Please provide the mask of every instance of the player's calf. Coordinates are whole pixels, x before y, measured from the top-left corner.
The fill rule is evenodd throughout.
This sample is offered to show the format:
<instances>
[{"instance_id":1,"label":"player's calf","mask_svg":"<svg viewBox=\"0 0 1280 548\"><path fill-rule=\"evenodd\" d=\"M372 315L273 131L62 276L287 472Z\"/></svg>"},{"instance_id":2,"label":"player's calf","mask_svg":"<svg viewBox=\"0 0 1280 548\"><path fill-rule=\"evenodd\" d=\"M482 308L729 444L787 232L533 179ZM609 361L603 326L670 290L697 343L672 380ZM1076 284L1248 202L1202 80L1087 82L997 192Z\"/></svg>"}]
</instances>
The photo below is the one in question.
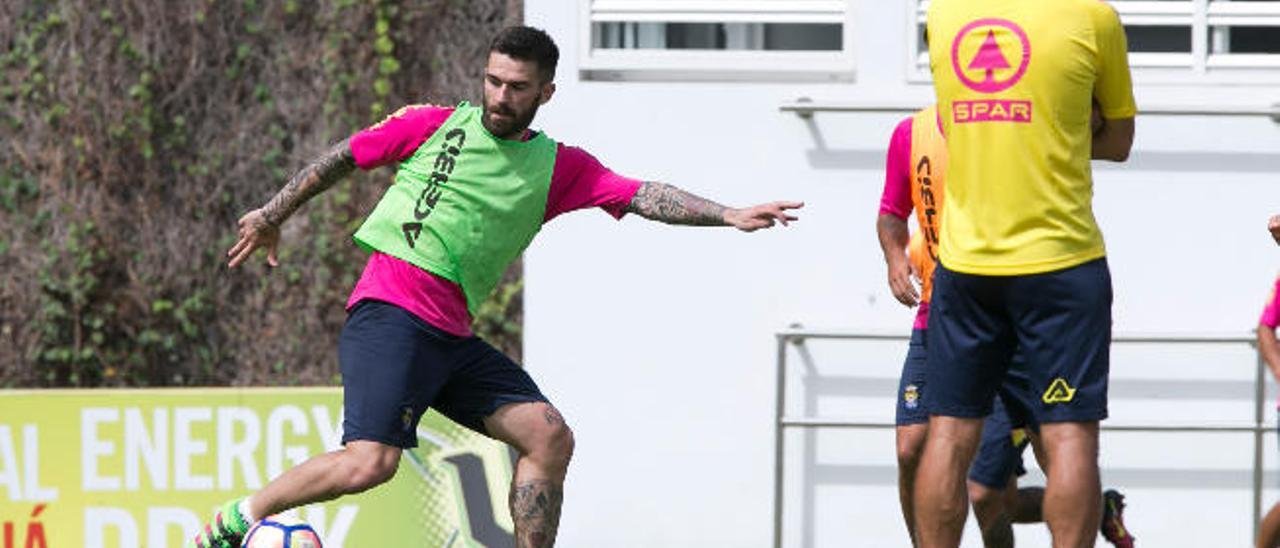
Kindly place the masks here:
<instances>
[{"instance_id":1,"label":"player's calf","mask_svg":"<svg viewBox=\"0 0 1280 548\"><path fill-rule=\"evenodd\" d=\"M983 538L985 548L1012 548L1014 544L1012 522L1009 511L1009 494L1012 489L1016 493L1016 485L1011 479L1009 488L1003 489L995 489L969 479L967 483L969 498Z\"/></svg>"},{"instance_id":2,"label":"player's calf","mask_svg":"<svg viewBox=\"0 0 1280 548\"><path fill-rule=\"evenodd\" d=\"M556 408L544 400L506 404L484 419L484 426L489 435L509 444L517 450L520 456L516 464L509 501L518 548L554 546L563 498L562 485L575 447L574 434Z\"/></svg>"},{"instance_id":3,"label":"player's calf","mask_svg":"<svg viewBox=\"0 0 1280 548\"><path fill-rule=\"evenodd\" d=\"M563 498L562 483L541 479L513 482L509 502L515 527L517 548L551 548L555 543Z\"/></svg>"}]
</instances>

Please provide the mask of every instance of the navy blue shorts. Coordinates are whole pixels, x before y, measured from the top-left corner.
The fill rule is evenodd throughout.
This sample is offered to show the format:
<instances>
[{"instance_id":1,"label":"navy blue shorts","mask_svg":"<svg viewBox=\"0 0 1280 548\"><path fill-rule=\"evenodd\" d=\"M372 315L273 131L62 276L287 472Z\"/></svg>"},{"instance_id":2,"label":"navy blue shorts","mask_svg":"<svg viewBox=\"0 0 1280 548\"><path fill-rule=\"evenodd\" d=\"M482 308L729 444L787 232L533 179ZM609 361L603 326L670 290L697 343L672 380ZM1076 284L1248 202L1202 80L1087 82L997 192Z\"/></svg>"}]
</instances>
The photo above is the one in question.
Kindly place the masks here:
<instances>
[{"instance_id":1,"label":"navy blue shorts","mask_svg":"<svg viewBox=\"0 0 1280 548\"><path fill-rule=\"evenodd\" d=\"M968 478L989 488L999 490L1006 488L1011 478L1024 475L1026 471L1023 465L1023 454L1030 440L1026 433L1028 429L1035 430L1034 423L1018 426L1004 406L1003 395L994 401L992 413L985 419L978 452L969 470Z\"/></svg>"},{"instance_id":2,"label":"navy blue shorts","mask_svg":"<svg viewBox=\"0 0 1280 548\"><path fill-rule=\"evenodd\" d=\"M928 422L928 413L922 404L921 397L925 384L925 369L927 358L925 329L913 329L906 358L903 367L900 379L896 409L896 425L901 426L916 424L923 424Z\"/></svg>"},{"instance_id":3,"label":"navy blue shorts","mask_svg":"<svg viewBox=\"0 0 1280 548\"><path fill-rule=\"evenodd\" d=\"M907 354L900 379L895 417L898 426L927 423L929 414L922 397L925 391L925 371L929 356L927 348L927 329L913 329ZM1006 422L1010 422L1018 428L1028 426L1039 431L1032 410L1033 395L1029 391L1026 365L1021 352L1015 352L1005 379L997 391L999 398L1009 402Z\"/></svg>"},{"instance_id":4,"label":"navy blue shorts","mask_svg":"<svg viewBox=\"0 0 1280 548\"><path fill-rule=\"evenodd\" d=\"M929 358L927 329L913 329L905 360L902 364L902 375L897 382L897 401L895 419L898 426L929 423L929 411L923 406L924 382L924 370ZM1009 412L1000 407L1002 414L1006 414L1005 422L1020 428L1027 426L1035 431L1039 431L1032 409L1033 396L1029 391L1027 376L1027 365L1021 352L1015 352L1004 381L996 391L998 404L1002 398L1009 403Z\"/></svg>"},{"instance_id":5,"label":"navy blue shorts","mask_svg":"<svg viewBox=\"0 0 1280 548\"><path fill-rule=\"evenodd\" d=\"M380 301L367 300L359 303L351 310L339 339L339 357L344 390L343 444L355 440L368 440L405 448L417 446L416 427L422 415L430 407L466 427L487 436L482 420L507 403L547 401L529 375L509 358L478 337L459 337L439 330L400 307Z\"/></svg>"},{"instance_id":6,"label":"navy blue shorts","mask_svg":"<svg viewBox=\"0 0 1280 548\"><path fill-rule=\"evenodd\" d=\"M979 418L990 414L993 397L1003 381L1015 350L1020 350L1026 359L1032 415L1038 423L1096 421L1106 418L1111 328L1112 285L1106 259L1098 259L1071 268L1040 274L1013 276L986 276L957 273L939 265L935 273L928 332L929 364L926 370L925 404L932 415Z\"/></svg>"},{"instance_id":7,"label":"navy blue shorts","mask_svg":"<svg viewBox=\"0 0 1280 548\"><path fill-rule=\"evenodd\" d=\"M1039 432L1038 422L1034 412L1037 398L1030 388L1027 363L1022 349L1016 349L1011 360L1004 379L998 388L993 403L992 412L987 419L998 414L1003 415L1003 420L1007 427L1015 429L1028 428L1037 433Z\"/></svg>"}]
</instances>

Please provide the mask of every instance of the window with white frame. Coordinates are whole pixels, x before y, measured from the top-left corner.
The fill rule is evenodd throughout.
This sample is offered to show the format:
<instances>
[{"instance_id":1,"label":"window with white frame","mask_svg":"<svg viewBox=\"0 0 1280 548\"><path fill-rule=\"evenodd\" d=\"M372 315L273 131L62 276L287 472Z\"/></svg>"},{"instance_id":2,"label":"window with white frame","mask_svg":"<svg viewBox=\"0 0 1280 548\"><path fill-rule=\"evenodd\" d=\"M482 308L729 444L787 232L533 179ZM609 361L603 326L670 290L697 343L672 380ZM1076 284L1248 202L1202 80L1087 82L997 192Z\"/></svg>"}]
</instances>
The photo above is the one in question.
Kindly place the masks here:
<instances>
[{"instance_id":1,"label":"window with white frame","mask_svg":"<svg viewBox=\"0 0 1280 548\"><path fill-rule=\"evenodd\" d=\"M654 77L699 78L804 78L845 79L853 77L850 0L591 0L582 2L584 35L581 68L585 77L599 79L620 79Z\"/></svg>"},{"instance_id":2,"label":"window with white frame","mask_svg":"<svg viewBox=\"0 0 1280 548\"><path fill-rule=\"evenodd\" d=\"M1109 0L1109 4L1117 10L1126 29L1131 65L1139 79L1145 75L1176 82L1273 83L1280 80L1280 0ZM914 35L913 56L917 70L927 77L928 60L923 35L928 0L916 0L913 19Z\"/></svg>"}]
</instances>

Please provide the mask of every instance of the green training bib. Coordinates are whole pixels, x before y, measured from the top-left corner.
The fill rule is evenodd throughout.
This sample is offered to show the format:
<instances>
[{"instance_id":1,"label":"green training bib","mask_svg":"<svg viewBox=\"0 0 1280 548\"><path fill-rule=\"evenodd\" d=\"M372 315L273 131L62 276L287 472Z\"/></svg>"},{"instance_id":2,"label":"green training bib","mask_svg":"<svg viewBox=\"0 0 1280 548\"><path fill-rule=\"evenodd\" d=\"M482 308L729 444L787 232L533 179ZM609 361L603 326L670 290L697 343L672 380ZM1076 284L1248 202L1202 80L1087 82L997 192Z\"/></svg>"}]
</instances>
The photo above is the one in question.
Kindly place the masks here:
<instances>
[{"instance_id":1,"label":"green training bib","mask_svg":"<svg viewBox=\"0 0 1280 548\"><path fill-rule=\"evenodd\" d=\"M481 125L482 109L463 102L436 132L398 167L395 181L353 237L362 248L386 253L461 285L472 317L497 284L508 265L527 247L542 226L558 144L540 132L529 141L508 141L493 136Z\"/></svg>"}]
</instances>

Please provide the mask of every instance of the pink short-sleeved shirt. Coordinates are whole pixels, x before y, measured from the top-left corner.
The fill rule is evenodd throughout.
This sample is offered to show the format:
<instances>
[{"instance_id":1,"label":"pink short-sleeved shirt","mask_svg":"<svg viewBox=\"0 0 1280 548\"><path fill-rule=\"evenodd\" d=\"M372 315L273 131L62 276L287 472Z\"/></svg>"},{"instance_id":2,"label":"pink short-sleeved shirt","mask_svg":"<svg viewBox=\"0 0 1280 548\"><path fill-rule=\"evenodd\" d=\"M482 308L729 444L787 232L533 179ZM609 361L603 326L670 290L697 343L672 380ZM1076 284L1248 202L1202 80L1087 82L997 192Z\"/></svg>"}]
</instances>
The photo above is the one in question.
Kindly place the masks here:
<instances>
[{"instance_id":1,"label":"pink short-sleeved shirt","mask_svg":"<svg viewBox=\"0 0 1280 548\"><path fill-rule=\"evenodd\" d=\"M913 116L908 116L898 123L892 134L886 158L884 186L880 203L879 213L892 215L906 221L914 207L911 195L911 149L913 122ZM927 329L929 307L929 301L920 301L912 329Z\"/></svg>"},{"instance_id":2,"label":"pink short-sleeved shirt","mask_svg":"<svg viewBox=\"0 0 1280 548\"><path fill-rule=\"evenodd\" d=\"M437 328L458 336L471 336L471 319L461 287L455 283L386 254L373 252L348 301L348 310L364 299L380 300L402 307ZM579 209L599 207L620 220L642 182L617 175L581 148L559 144L549 191L544 223L563 213ZM356 165L366 170L402 161L408 158L448 119L455 109L426 105L417 105L403 108L383 121L352 136L350 146Z\"/></svg>"},{"instance_id":3,"label":"pink short-sleeved shirt","mask_svg":"<svg viewBox=\"0 0 1280 548\"><path fill-rule=\"evenodd\" d=\"M906 221L913 209L911 193L911 142L914 117L908 116L898 123L891 136L886 157L884 186L880 203L879 213L893 215Z\"/></svg>"}]
</instances>

